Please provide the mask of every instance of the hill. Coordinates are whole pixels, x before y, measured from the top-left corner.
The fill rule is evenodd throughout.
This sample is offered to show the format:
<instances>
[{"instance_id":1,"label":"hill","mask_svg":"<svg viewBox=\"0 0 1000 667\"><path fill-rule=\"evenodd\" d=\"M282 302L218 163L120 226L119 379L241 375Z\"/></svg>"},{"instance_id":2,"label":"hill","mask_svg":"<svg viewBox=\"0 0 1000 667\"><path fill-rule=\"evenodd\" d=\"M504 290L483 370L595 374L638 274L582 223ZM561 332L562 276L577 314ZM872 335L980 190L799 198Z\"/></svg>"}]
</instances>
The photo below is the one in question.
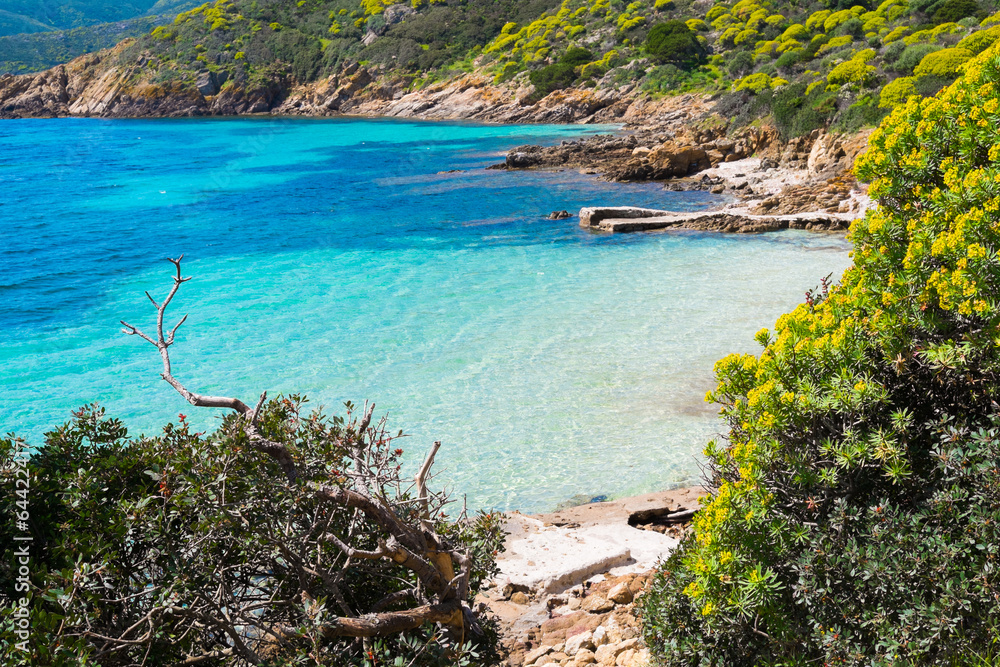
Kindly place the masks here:
<instances>
[{"instance_id":1,"label":"hill","mask_svg":"<svg viewBox=\"0 0 1000 667\"><path fill-rule=\"evenodd\" d=\"M910 95L929 96L957 77L964 62L1000 38L1000 18L988 0L887 0L877 5L814 1L752 0L717 4L700 0L504 0L280 0L218 0L181 14L172 22L116 49L113 60L97 58L102 76L110 66L119 68L119 87L131 102L86 109L86 113L132 115L183 113L243 113L275 110L300 86L331 93L347 84L351 93L397 96L472 75L529 104L563 88L599 96L603 90L654 96L700 91L716 96L719 118L740 127L768 117L786 139L826 126L847 130L874 124ZM308 104L303 111L314 113L337 112L340 105ZM361 66L349 81L338 78L346 69ZM18 111L7 101L6 114Z\"/></svg>"}]
</instances>

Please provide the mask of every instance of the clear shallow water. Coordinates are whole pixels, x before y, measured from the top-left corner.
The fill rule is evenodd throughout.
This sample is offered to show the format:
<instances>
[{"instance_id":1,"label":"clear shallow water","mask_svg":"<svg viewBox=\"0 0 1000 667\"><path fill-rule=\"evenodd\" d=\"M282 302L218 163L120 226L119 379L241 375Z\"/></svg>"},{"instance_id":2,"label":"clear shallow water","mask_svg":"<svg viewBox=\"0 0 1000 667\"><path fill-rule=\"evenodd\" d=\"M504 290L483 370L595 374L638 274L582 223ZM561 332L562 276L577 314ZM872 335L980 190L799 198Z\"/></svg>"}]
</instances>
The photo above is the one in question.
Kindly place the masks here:
<instances>
[{"instance_id":1,"label":"clear shallow water","mask_svg":"<svg viewBox=\"0 0 1000 667\"><path fill-rule=\"evenodd\" d=\"M119 333L118 318L151 330L155 313L142 294L147 288L158 299L169 289L171 266L161 259L185 254L186 283L172 306L174 315L191 314L171 352L175 375L195 391L253 399L261 392L302 392L334 411L346 400L373 399L392 427L412 435L403 444L413 466L433 440L443 440L439 481L468 496L469 506L546 510L574 495L628 495L697 479L700 450L721 424L703 400L715 359L731 351L754 351L753 333L796 303L823 276L848 266L847 245L841 238L796 232L751 236L681 233L604 236L583 232L572 220L545 221L547 212L593 204L627 204L689 210L712 204L710 194L666 192L654 184L608 184L574 172L514 173L483 170L520 142L552 142L601 129L559 126L497 126L381 121L240 119L180 121L4 121L0 128L0 428L40 442L44 430L67 419L71 410L96 399L137 432L151 432L183 411L200 427L210 428L218 418L209 410L193 410L158 375L160 362L153 346Z\"/></svg>"}]
</instances>

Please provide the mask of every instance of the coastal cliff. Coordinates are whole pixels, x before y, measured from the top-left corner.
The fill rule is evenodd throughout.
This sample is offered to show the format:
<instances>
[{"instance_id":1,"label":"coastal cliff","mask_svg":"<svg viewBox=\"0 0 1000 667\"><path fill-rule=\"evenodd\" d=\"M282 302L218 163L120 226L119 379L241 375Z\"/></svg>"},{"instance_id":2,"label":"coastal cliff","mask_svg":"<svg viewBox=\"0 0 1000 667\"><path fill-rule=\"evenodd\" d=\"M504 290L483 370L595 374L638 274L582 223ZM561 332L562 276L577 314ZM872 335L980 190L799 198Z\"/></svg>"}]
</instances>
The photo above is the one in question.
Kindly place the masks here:
<instances>
[{"instance_id":1,"label":"coastal cliff","mask_svg":"<svg viewBox=\"0 0 1000 667\"><path fill-rule=\"evenodd\" d=\"M337 73L309 83L298 83L289 75L236 79L204 71L193 84L161 83L143 68L144 62L124 63L122 55L133 43L129 39L115 48L82 57L37 74L0 76L0 119L74 116L111 118L217 116L264 114L316 116L355 115L455 120L464 119L503 123L610 123L635 122L675 111L670 102L653 103L632 85L609 89L570 89L556 91L536 101L532 87L512 83L496 85L488 75L468 74L415 90L408 90L405 82L353 63L345 66Z\"/></svg>"}]
</instances>

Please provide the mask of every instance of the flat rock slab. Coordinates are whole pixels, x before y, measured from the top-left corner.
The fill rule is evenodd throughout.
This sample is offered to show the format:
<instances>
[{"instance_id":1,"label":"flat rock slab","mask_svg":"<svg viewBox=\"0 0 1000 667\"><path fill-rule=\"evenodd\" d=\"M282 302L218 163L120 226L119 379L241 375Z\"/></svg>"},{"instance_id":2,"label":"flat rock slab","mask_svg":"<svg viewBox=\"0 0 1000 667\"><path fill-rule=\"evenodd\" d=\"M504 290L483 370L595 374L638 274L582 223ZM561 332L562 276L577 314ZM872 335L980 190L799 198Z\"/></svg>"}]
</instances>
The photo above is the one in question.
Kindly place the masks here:
<instances>
[{"instance_id":1,"label":"flat rock slab","mask_svg":"<svg viewBox=\"0 0 1000 667\"><path fill-rule=\"evenodd\" d=\"M818 231L839 231L848 229L851 218L824 212L817 212L777 215L755 215L723 211L674 212L634 207L584 207L579 212L580 226L591 230L618 233L661 230L674 228L735 233L752 233L792 229L802 229Z\"/></svg>"},{"instance_id":2,"label":"flat rock slab","mask_svg":"<svg viewBox=\"0 0 1000 667\"><path fill-rule=\"evenodd\" d=\"M628 525L627 521L581 526L556 526L536 518L516 513L508 514L506 550L498 559L500 573L495 580L500 587L510 584L537 592L557 593L576 585L598 574L608 573L621 574L631 571L644 571L653 567L657 561L666 557L678 545L678 540L655 532L636 529Z\"/></svg>"}]
</instances>

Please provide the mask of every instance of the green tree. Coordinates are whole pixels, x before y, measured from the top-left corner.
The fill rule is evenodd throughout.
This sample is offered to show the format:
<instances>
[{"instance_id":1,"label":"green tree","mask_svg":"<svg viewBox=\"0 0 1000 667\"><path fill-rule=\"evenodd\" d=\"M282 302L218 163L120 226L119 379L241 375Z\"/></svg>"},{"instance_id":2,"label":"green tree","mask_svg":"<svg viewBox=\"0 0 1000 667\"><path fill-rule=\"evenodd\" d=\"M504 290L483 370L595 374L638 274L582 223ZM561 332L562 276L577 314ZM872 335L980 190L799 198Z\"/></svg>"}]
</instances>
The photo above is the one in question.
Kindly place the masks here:
<instances>
[{"instance_id":1,"label":"green tree","mask_svg":"<svg viewBox=\"0 0 1000 667\"><path fill-rule=\"evenodd\" d=\"M704 56L705 50L697 36L683 21L671 20L655 25L648 33L645 44L645 50L651 56L663 62L683 67L690 67L696 65Z\"/></svg>"}]
</instances>

